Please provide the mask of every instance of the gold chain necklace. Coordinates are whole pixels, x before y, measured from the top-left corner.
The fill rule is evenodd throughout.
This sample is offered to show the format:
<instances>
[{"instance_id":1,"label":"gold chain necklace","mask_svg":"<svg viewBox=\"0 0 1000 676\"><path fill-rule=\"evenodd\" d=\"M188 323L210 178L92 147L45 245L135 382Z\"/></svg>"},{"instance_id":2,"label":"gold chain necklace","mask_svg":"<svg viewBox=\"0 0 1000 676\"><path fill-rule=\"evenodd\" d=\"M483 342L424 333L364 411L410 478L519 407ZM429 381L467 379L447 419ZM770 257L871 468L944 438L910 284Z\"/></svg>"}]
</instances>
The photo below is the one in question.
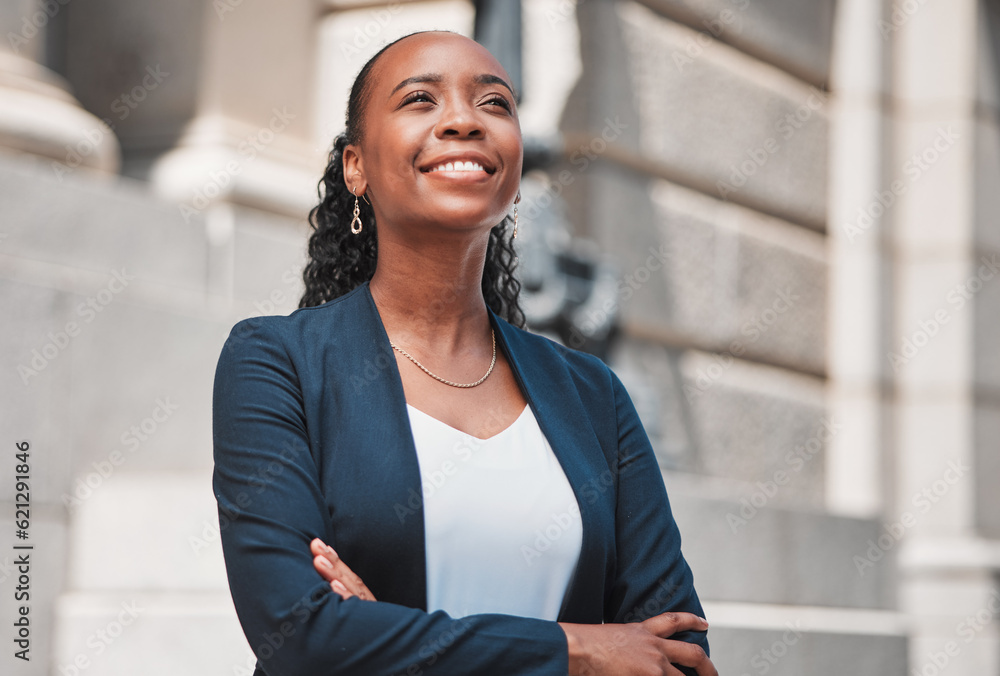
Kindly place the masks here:
<instances>
[{"instance_id":1,"label":"gold chain necklace","mask_svg":"<svg viewBox=\"0 0 1000 676\"><path fill-rule=\"evenodd\" d=\"M495 329L491 328L493 351L492 361L485 375L475 382L462 384L447 380L436 375L430 371L406 351L395 345L390 339L390 345L396 350L405 356L427 374L437 380L443 383L454 387L465 388L473 387L482 383L492 373L496 360Z\"/></svg>"}]
</instances>

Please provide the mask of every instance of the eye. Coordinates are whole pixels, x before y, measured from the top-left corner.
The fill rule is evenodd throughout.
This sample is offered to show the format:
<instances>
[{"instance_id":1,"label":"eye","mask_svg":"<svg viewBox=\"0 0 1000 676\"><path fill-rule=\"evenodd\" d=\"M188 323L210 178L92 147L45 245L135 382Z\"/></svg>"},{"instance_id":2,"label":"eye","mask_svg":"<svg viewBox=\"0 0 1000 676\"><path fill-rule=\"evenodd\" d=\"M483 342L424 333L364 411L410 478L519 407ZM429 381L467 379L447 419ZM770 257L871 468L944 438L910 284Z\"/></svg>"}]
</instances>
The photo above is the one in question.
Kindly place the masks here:
<instances>
[{"instance_id":1,"label":"eye","mask_svg":"<svg viewBox=\"0 0 1000 676\"><path fill-rule=\"evenodd\" d=\"M511 105L504 97L499 95L495 95L486 101L485 103L493 104L494 103L498 104L504 108L509 111L511 110Z\"/></svg>"},{"instance_id":2,"label":"eye","mask_svg":"<svg viewBox=\"0 0 1000 676\"><path fill-rule=\"evenodd\" d=\"M427 92L418 91L407 95L401 103L401 105L406 105L406 104L422 100L424 101L431 102L432 100L430 96Z\"/></svg>"}]
</instances>

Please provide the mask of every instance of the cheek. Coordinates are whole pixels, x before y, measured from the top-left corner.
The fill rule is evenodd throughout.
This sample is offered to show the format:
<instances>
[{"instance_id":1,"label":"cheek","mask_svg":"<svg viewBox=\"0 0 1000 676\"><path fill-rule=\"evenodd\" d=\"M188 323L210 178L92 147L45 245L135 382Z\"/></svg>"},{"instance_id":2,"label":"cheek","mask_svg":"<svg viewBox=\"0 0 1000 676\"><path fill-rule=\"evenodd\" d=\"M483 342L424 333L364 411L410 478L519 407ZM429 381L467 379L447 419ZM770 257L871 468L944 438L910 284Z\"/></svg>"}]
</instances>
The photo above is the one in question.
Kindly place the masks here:
<instances>
[{"instance_id":1,"label":"cheek","mask_svg":"<svg viewBox=\"0 0 1000 676\"><path fill-rule=\"evenodd\" d=\"M505 186L513 186L514 190L511 194L511 200L520 186L523 157L523 148L520 137L515 137L504 150L505 164L507 170L504 182Z\"/></svg>"},{"instance_id":2,"label":"cheek","mask_svg":"<svg viewBox=\"0 0 1000 676\"><path fill-rule=\"evenodd\" d=\"M510 173L520 174L523 158L523 141L518 129L515 126L514 130L507 130L507 133L500 137L500 144L502 148L502 152L506 165L511 171Z\"/></svg>"},{"instance_id":3,"label":"cheek","mask_svg":"<svg viewBox=\"0 0 1000 676\"><path fill-rule=\"evenodd\" d=\"M385 134L382 138L393 139L393 143L381 144L377 151L371 152L365 168L374 192L378 193L393 193L404 189L412 183L412 178L415 168L413 163L414 151L410 150L403 139L392 130L381 130L380 133Z\"/></svg>"}]
</instances>

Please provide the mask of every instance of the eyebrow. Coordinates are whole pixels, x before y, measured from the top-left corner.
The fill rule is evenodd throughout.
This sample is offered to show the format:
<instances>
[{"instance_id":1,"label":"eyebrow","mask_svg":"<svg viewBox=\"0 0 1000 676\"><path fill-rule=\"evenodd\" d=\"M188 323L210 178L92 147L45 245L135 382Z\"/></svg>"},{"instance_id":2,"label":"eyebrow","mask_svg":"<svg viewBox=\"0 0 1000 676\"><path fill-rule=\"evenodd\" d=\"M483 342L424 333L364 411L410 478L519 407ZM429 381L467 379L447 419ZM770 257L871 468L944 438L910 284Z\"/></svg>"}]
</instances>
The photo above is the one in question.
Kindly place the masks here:
<instances>
[{"instance_id":1,"label":"eyebrow","mask_svg":"<svg viewBox=\"0 0 1000 676\"><path fill-rule=\"evenodd\" d=\"M390 98L399 90L408 85L418 83L439 83L443 82L444 78L441 74L435 73L427 73L405 79L395 86L390 94ZM504 86L516 100L518 97L511 87L501 78L492 74L479 74L472 79L478 84L498 84Z\"/></svg>"}]
</instances>

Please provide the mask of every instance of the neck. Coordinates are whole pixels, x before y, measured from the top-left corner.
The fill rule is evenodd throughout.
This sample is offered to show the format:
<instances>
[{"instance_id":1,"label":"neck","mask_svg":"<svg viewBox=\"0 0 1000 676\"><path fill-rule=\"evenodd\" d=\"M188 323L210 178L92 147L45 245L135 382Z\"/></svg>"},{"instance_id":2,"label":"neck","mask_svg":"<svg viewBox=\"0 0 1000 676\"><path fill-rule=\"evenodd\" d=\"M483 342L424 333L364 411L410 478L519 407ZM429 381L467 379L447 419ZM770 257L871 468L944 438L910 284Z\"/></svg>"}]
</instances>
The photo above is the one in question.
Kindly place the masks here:
<instances>
[{"instance_id":1,"label":"neck","mask_svg":"<svg viewBox=\"0 0 1000 676\"><path fill-rule=\"evenodd\" d=\"M479 233L470 233L464 237L446 238L452 241L430 241L424 239L418 243L400 241L390 236L383 238L380 231L378 262L369 286L383 323L391 340L403 347L407 345L433 349L438 354L456 353L469 344L481 342L483 335L489 336L490 324L481 285L487 240Z\"/></svg>"}]
</instances>

